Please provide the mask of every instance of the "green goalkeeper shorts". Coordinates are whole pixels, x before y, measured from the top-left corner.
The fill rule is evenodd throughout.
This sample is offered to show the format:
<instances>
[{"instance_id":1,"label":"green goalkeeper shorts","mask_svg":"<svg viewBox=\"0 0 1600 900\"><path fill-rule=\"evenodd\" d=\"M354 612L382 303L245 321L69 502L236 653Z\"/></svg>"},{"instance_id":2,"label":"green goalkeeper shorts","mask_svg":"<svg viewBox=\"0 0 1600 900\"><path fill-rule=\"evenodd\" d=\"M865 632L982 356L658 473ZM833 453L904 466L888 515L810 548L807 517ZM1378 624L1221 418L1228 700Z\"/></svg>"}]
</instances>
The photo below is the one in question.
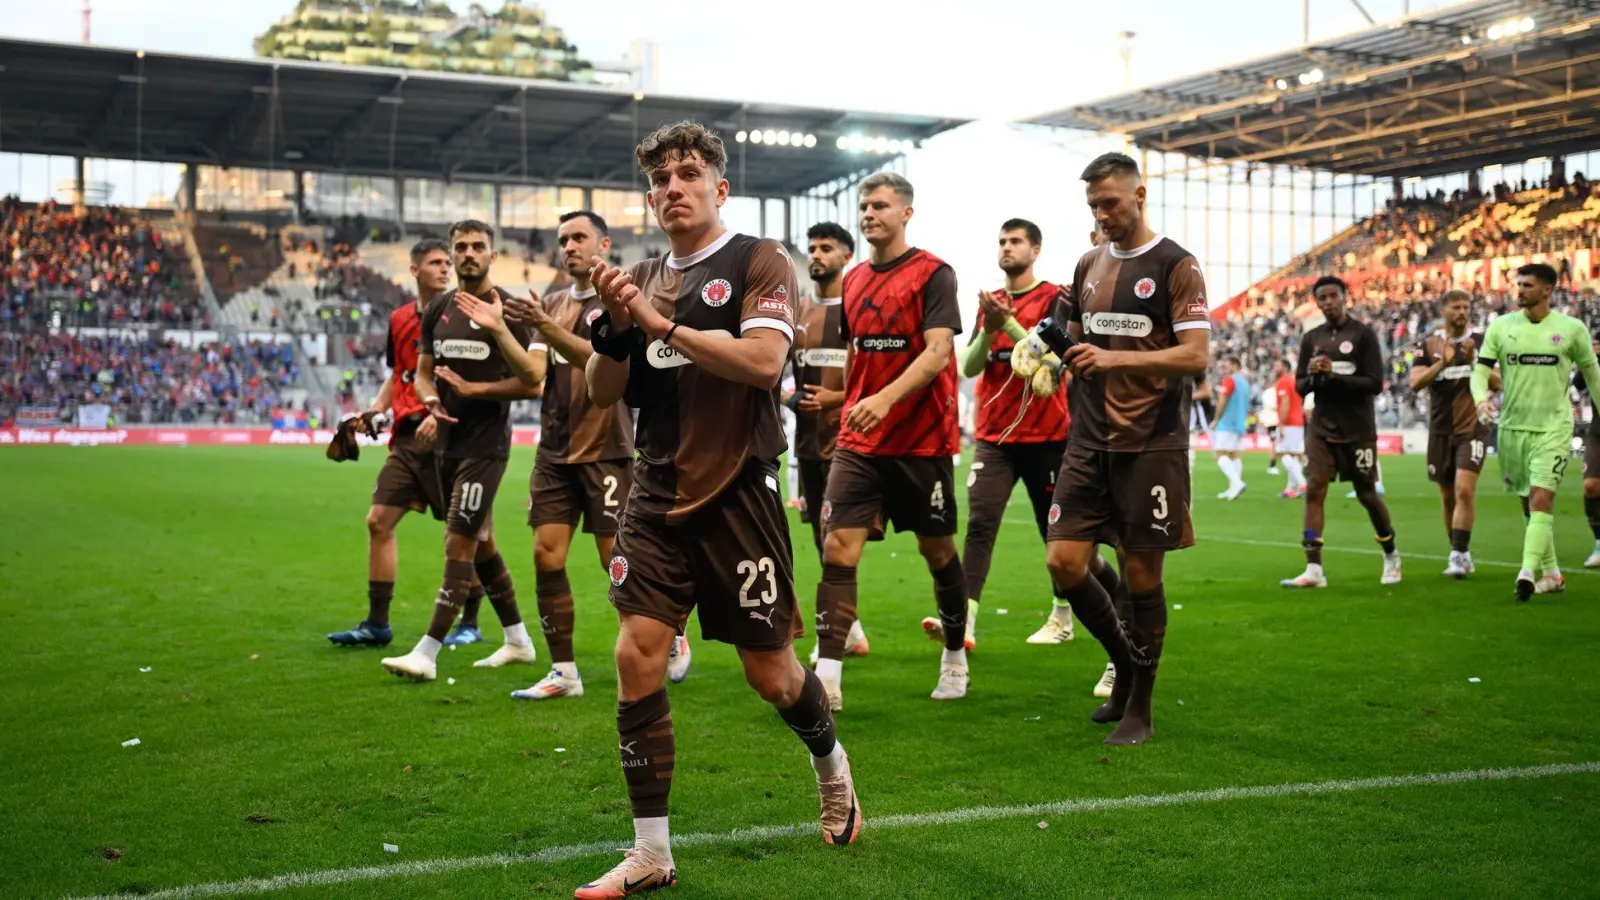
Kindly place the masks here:
<instances>
[{"instance_id":1,"label":"green goalkeeper shorts","mask_svg":"<svg viewBox=\"0 0 1600 900\"><path fill-rule=\"evenodd\" d=\"M1501 429L1498 434L1497 452L1502 473L1509 489L1521 496L1528 496L1531 487L1539 487L1554 492L1558 491L1571 456L1571 430L1557 432L1509 430Z\"/></svg>"}]
</instances>

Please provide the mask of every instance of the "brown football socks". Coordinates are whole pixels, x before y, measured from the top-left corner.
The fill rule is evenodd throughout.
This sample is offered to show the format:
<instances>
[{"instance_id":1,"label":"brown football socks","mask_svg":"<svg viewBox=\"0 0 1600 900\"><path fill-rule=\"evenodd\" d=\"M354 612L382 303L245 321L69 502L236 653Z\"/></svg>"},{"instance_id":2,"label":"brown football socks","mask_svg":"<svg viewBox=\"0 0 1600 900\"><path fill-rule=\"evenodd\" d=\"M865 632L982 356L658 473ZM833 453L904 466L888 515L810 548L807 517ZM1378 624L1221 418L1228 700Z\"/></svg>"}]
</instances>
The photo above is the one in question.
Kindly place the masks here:
<instances>
[{"instance_id":1,"label":"brown football socks","mask_svg":"<svg viewBox=\"0 0 1600 900\"><path fill-rule=\"evenodd\" d=\"M479 624L478 619L481 606L485 592L480 584L475 583L465 601L460 618L460 624L465 627L477 628Z\"/></svg>"},{"instance_id":2,"label":"brown football socks","mask_svg":"<svg viewBox=\"0 0 1600 900\"><path fill-rule=\"evenodd\" d=\"M475 572L495 611L503 627L520 624L522 621L516 600L514 587L511 576L500 553L496 553L487 559L475 564Z\"/></svg>"},{"instance_id":3,"label":"brown football socks","mask_svg":"<svg viewBox=\"0 0 1600 900\"><path fill-rule=\"evenodd\" d=\"M675 737L667 693L664 688L637 701L619 701L617 708L617 724L620 756L633 814L636 819L666 817L675 757Z\"/></svg>"},{"instance_id":4,"label":"brown football socks","mask_svg":"<svg viewBox=\"0 0 1600 900\"><path fill-rule=\"evenodd\" d=\"M536 573L536 595L541 626L547 642L553 663L574 663L573 635L575 623L574 601L568 576L564 568L550 572L540 571Z\"/></svg>"},{"instance_id":5,"label":"brown football socks","mask_svg":"<svg viewBox=\"0 0 1600 900\"><path fill-rule=\"evenodd\" d=\"M1471 536L1471 530L1456 529L1452 528L1450 531L1450 540L1452 551L1465 553L1469 551Z\"/></svg>"},{"instance_id":6,"label":"brown football socks","mask_svg":"<svg viewBox=\"0 0 1600 900\"><path fill-rule=\"evenodd\" d=\"M437 641L442 641L448 633L473 586L474 567L471 562L447 560L441 585L427 632L428 636Z\"/></svg>"},{"instance_id":7,"label":"brown football socks","mask_svg":"<svg viewBox=\"0 0 1600 900\"><path fill-rule=\"evenodd\" d=\"M1585 497L1584 506L1587 519L1596 540L1600 542L1600 497L1594 498Z\"/></svg>"},{"instance_id":8,"label":"brown football socks","mask_svg":"<svg viewBox=\"0 0 1600 900\"><path fill-rule=\"evenodd\" d=\"M394 581L369 581L368 595L369 603L369 611L365 620L367 624L377 627L387 626L390 621L390 608L394 592Z\"/></svg>"},{"instance_id":9,"label":"brown football socks","mask_svg":"<svg viewBox=\"0 0 1600 900\"><path fill-rule=\"evenodd\" d=\"M834 721L821 681L814 672L807 669L804 673L804 685L797 701L790 707L778 710L780 716L807 748L814 757L826 757L833 753L836 742Z\"/></svg>"},{"instance_id":10,"label":"brown football socks","mask_svg":"<svg viewBox=\"0 0 1600 900\"><path fill-rule=\"evenodd\" d=\"M936 604L944 636L945 650L950 651L964 650L968 610L966 594L967 586L960 557L956 556L943 567L933 572Z\"/></svg>"},{"instance_id":11,"label":"brown football socks","mask_svg":"<svg viewBox=\"0 0 1600 900\"><path fill-rule=\"evenodd\" d=\"M842 660L846 640L857 615L857 567L824 564L816 596L816 627L819 643L819 659Z\"/></svg>"},{"instance_id":12,"label":"brown football socks","mask_svg":"<svg viewBox=\"0 0 1600 900\"><path fill-rule=\"evenodd\" d=\"M1311 530L1305 530L1302 544L1308 564L1318 566L1322 565L1323 542L1318 534Z\"/></svg>"},{"instance_id":13,"label":"brown football socks","mask_svg":"<svg viewBox=\"0 0 1600 900\"><path fill-rule=\"evenodd\" d=\"M1164 585L1158 585L1153 591L1130 594L1130 604L1133 615L1129 630L1130 645L1134 658L1133 679L1118 726L1107 739L1108 744L1137 744L1149 739L1153 732L1152 707L1153 687L1163 648L1168 616Z\"/></svg>"}]
</instances>

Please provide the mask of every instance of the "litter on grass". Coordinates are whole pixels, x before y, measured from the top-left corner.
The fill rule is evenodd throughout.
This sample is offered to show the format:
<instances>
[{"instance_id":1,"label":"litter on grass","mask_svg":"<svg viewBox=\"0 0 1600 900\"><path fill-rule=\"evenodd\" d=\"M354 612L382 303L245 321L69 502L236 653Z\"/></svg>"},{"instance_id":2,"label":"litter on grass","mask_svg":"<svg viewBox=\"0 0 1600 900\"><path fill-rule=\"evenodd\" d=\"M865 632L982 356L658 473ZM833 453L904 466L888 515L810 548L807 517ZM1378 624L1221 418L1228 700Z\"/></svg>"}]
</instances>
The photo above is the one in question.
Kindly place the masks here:
<instances>
[{"instance_id":1,"label":"litter on grass","mask_svg":"<svg viewBox=\"0 0 1600 900\"><path fill-rule=\"evenodd\" d=\"M457 680L450 676L447 680L447 685L454 685Z\"/></svg>"},{"instance_id":2,"label":"litter on grass","mask_svg":"<svg viewBox=\"0 0 1600 900\"><path fill-rule=\"evenodd\" d=\"M559 753L563 753L567 752L565 747L558 747L554 748L554 752Z\"/></svg>"},{"instance_id":3,"label":"litter on grass","mask_svg":"<svg viewBox=\"0 0 1600 900\"><path fill-rule=\"evenodd\" d=\"M1174 604L1172 609L1179 610L1183 609L1183 608L1182 604Z\"/></svg>"},{"instance_id":4,"label":"litter on grass","mask_svg":"<svg viewBox=\"0 0 1600 900\"><path fill-rule=\"evenodd\" d=\"M398 854L399 850L398 846L394 844L385 843L381 846L385 852Z\"/></svg>"},{"instance_id":5,"label":"litter on grass","mask_svg":"<svg viewBox=\"0 0 1600 900\"><path fill-rule=\"evenodd\" d=\"M1037 829L1044 830L1048 828L1049 826L1048 822L1044 821L1037 822Z\"/></svg>"},{"instance_id":6,"label":"litter on grass","mask_svg":"<svg viewBox=\"0 0 1600 900\"><path fill-rule=\"evenodd\" d=\"M1469 683L1480 683L1481 679L1478 677L1469 677L1468 679Z\"/></svg>"},{"instance_id":7,"label":"litter on grass","mask_svg":"<svg viewBox=\"0 0 1600 900\"><path fill-rule=\"evenodd\" d=\"M126 748L140 745L141 741L136 737L122 742L122 746Z\"/></svg>"},{"instance_id":8,"label":"litter on grass","mask_svg":"<svg viewBox=\"0 0 1600 900\"><path fill-rule=\"evenodd\" d=\"M142 673L148 673L153 671L153 667L142 667L138 670Z\"/></svg>"},{"instance_id":9,"label":"litter on grass","mask_svg":"<svg viewBox=\"0 0 1600 900\"><path fill-rule=\"evenodd\" d=\"M996 615L1007 615L1009 610L1004 608L1000 608L996 610Z\"/></svg>"}]
</instances>

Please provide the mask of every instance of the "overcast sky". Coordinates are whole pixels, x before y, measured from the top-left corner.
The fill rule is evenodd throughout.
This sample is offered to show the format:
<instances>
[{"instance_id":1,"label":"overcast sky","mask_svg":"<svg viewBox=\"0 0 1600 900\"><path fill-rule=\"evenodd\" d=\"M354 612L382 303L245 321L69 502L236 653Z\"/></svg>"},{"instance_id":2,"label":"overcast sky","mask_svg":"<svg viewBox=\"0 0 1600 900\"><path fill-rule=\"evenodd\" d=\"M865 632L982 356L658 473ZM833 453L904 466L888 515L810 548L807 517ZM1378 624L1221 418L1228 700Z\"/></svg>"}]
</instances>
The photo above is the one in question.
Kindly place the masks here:
<instances>
[{"instance_id":1,"label":"overcast sky","mask_svg":"<svg viewBox=\"0 0 1600 900\"><path fill-rule=\"evenodd\" d=\"M1076 173L1099 145L1079 143L1065 149L1005 127L1007 120L1118 92L1124 85L1117 33L1136 32L1132 71L1134 85L1169 80L1301 45L1301 3L1290 0L1235 0L1223 5L1182 0L1131 0L1092 4L1071 0L1020 0L994 5L963 0L858 0L829 4L758 4L784 13L780 21L756 24L748 0L699 0L691 4L614 0L548 0L548 16L591 61L620 60L634 37L655 40L660 46L659 90L666 93L979 118L985 121L934 141L911 156L908 170L920 193L911 239L955 263L965 298L973 287L998 283L992 247L997 224L1012 215L1032 218L1045 229L1047 250L1040 274L1065 278L1082 249L1089 223ZM93 0L92 41L97 44L202 55L251 56L253 38L292 9L292 0ZM0 0L0 35L77 42L81 32L81 0ZM1310 0L1313 42L1368 27L1351 0ZM1426 0L1363 0L1362 5L1381 22L1444 5ZM16 190L16 164L0 164L0 191ZM1224 300L1222 284L1211 285L1212 302ZM730 226L753 231L754 222L730 221Z\"/></svg>"}]
</instances>

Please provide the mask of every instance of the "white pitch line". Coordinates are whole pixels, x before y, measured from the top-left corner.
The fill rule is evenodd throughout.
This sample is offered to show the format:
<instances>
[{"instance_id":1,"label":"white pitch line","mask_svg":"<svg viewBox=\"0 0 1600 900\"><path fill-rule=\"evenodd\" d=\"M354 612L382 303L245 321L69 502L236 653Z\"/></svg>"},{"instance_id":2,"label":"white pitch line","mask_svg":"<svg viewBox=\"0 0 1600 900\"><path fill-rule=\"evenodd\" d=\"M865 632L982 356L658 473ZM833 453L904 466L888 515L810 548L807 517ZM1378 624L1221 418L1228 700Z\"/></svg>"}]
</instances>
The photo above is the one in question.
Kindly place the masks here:
<instances>
[{"instance_id":1,"label":"white pitch line","mask_svg":"<svg viewBox=\"0 0 1600 900\"><path fill-rule=\"evenodd\" d=\"M1248 799L1267 799L1488 781L1524 780L1576 774L1600 774L1600 761L1587 762L1241 787L1110 798L1086 798L1016 806L985 806L937 812L893 815L866 819L867 834L881 830L950 825L1010 819L1186 805ZM445 858L376 866L345 868L179 887L138 894L95 895L71 900L198 900L202 898L247 896L303 887L318 887L383 879L425 876L469 870L500 868L531 863L547 863L620 852L630 844L623 841L554 846L528 854L501 853L463 858ZM819 828L815 821L800 824L739 829L728 832L702 832L676 836L671 841L676 848L816 836Z\"/></svg>"}]
</instances>

